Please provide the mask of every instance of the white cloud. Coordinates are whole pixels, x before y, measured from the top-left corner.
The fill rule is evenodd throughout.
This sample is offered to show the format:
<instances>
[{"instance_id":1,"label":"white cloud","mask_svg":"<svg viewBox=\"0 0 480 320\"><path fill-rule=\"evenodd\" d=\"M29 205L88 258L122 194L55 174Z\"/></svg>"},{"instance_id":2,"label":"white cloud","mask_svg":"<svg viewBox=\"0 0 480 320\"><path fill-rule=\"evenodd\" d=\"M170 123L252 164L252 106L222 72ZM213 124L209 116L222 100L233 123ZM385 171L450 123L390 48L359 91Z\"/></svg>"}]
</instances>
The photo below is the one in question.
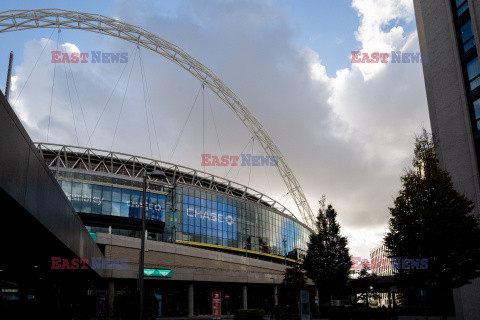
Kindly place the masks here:
<instances>
[{"instance_id":1,"label":"white cloud","mask_svg":"<svg viewBox=\"0 0 480 320\"><path fill-rule=\"evenodd\" d=\"M315 213L322 193L334 205L345 234L349 236L352 255L365 255L380 239L388 219L388 208L400 187L399 177L404 167L409 164L413 146L413 135L422 123L429 125L421 65L409 64L357 65L337 71L335 78L329 78L318 54L311 49L294 45L294 32L288 12L279 2L233 1L224 2L192 1L178 7L172 17L123 1L111 15L140 26L180 46L215 72L245 103L266 129L282 151L301 184ZM200 83L189 74L156 54L142 50L162 160L166 160L190 110ZM119 118L119 129L113 147L117 151L150 156L150 143L155 157L159 157L154 139L148 141L148 131L153 132L151 117L146 118L145 113L141 74L137 65L133 70L128 90L125 83L131 68L129 64L93 136L95 148L112 149L112 133ZM219 132L223 154L239 154L251 136L238 119L210 92L205 93L205 150L203 150L203 112L201 94L172 162L200 169L200 155L203 151L220 155L215 129ZM414 18L411 0L393 1L354 0L351 5L359 12L360 24L356 36L363 51L418 51L417 33L405 34L402 24ZM79 104L70 85L79 144L86 145L87 137L80 105L90 132L95 125L125 65L119 64L71 65L80 96ZM34 140L45 140L48 120L53 73L53 67L44 55L15 107ZM77 144L63 65L58 65L52 105L51 142ZM229 177L279 199L288 191L274 168L253 168L230 172ZM15 68L13 102L16 98L41 50L43 41L32 40L25 44L25 60ZM133 62L132 45L115 38L92 38L93 49L108 52L129 52L129 61ZM219 175L225 176L224 168L206 168ZM66 51L79 49L71 38ZM118 118L125 90L127 92L122 115ZM293 201L288 199L285 204L296 213ZM263 153L256 141L253 154ZM215 117L215 127L211 117L210 104ZM52 41L46 52L55 47Z\"/></svg>"}]
</instances>

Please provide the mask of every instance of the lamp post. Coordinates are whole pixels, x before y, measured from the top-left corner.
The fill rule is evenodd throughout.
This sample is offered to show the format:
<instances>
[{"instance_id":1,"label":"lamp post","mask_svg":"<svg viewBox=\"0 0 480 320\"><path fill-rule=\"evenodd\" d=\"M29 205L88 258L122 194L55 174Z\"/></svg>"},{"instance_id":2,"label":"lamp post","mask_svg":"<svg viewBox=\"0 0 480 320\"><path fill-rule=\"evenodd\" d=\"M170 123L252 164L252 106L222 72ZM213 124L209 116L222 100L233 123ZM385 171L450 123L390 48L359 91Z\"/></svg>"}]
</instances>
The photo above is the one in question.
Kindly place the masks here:
<instances>
[{"instance_id":1,"label":"lamp post","mask_svg":"<svg viewBox=\"0 0 480 320\"><path fill-rule=\"evenodd\" d=\"M143 173L143 186L142 209L142 215L141 220L142 218L141 241L140 255L139 268L139 291L140 295L139 318L141 320L143 319L143 311L144 289L144 263L145 241L145 232L146 226L145 215L146 199L147 179L147 175L154 178L161 179L166 179L166 176L164 172L159 170L154 170L147 173L145 170Z\"/></svg>"},{"instance_id":2,"label":"lamp post","mask_svg":"<svg viewBox=\"0 0 480 320\"><path fill-rule=\"evenodd\" d=\"M248 238L247 237L247 233L249 229L245 227L244 231L245 229L245 255L247 258L248 247L247 242Z\"/></svg>"},{"instance_id":3,"label":"lamp post","mask_svg":"<svg viewBox=\"0 0 480 320\"><path fill-rule=\"evenodd\" d=\"M283 247L284 259L284 263L286 266L287 262L286 258L287 254L287 242L285 234L282 238Z\"/></svg>"}]
</instances>

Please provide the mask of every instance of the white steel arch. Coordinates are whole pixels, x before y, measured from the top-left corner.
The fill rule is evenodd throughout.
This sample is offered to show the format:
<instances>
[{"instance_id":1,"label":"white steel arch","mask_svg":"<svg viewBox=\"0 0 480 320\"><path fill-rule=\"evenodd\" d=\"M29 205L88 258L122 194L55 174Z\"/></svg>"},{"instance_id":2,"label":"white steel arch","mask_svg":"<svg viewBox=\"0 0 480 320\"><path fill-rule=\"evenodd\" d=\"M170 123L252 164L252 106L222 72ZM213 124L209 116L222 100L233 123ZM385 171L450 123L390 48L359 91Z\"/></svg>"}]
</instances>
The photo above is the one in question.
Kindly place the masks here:
<instances>
[{"instance_id":1,"label":"white steel arch","mask_svg":"<svg viewBox=\"0 0 480 320\"><path fill-rule=\"evenodd\" d=\"M205 84L233 111L262 146L268 156L278 156L278 170L297 206L302 218L306 225L316 231L315 218L298 181L278 148L260 123L238 97L209 69L201 63L177 46L141 28L118 20L95 14L57 9L36 9L32 10L13 10L0 12L0 33L37 28L54 28L79 29L98 33L120 38L153 51L173 62L189 72Z\"/></svg>"}]
</instances>

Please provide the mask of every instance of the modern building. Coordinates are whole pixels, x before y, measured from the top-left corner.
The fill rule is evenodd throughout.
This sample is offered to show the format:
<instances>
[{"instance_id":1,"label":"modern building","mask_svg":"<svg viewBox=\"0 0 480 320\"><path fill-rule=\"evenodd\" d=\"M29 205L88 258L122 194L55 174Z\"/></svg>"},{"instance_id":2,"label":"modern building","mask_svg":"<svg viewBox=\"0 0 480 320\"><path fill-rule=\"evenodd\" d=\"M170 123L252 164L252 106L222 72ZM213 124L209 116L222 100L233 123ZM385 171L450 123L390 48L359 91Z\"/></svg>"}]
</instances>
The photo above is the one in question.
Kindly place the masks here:
<instances>
[{"instance_id":1,"label":"modern building","mask_svg":"<svg viewBox=\"0 0 480 320\"><path fill-rule=\"evenodd\" d=\"M93 257L105 259L103 254L88 232L59 185L4 96L0 92L0 147L3 151L0 156L0 199L2 206L0 221L2 228L0 235L0 319L30 319L34 318L49 319L67 318L72 305L79 302L77 292L87 292L92 288L100 286L105 276L105 270L100 268L92 268L90 261L85 264L85 268L72 274L73 270L51 270L51 257L61 257L68 261L84 259L89 260ZM95 316L95 296L83 294L85 305L91 305Z\"/></svg>"},{"instance_id":2,"label":"modern building","mask_svg":"<svg viewBox=\"0 0 480 320\"><path fill-rule=\"evenodd\" d=\"M370 251L370 260L371 272L376 275L381 277L390 276L394 276L395 272L390 259L387 254L386 249L385 243L381 242ZM387 308L393 306L393 302L396 298L396 293L392 293L389 289L388 292L381 292L376 294L379 296L378 300L377 307L381 308L383 307Z\"/></svg>"},{"instance_id":3,"label":"modern building","mask_svg":"<svg viewBox=\"0 0 480 320\"><path fill-rule=\"evenodd\" d=\"M480 52L480 0L414 0L417 27L421 51L427 54L428 60L423 63L424 76L432 131L437 141L438 155L441 166L450 172L456 190L463 193L475 203L475 214L479 215L480 201L479 166L480 142L480 68L478 53ZM475 279L472 284L454 290L455 312L458 319L477 319L480 312L480 279Z\"/></svg>"},{"instance_id":4,"label":"modern building","mask_svg":"<svg viewBox=\"0 0 480 320\"><path fill-rule=\"evenodd\" d=\"M108 151L51 144L36 143L39 153L52 173L107 260L117 264L105 271L108 285L104 288L110 310L115 307L115 298L123 293L136 291L139 265L142 195L142 174L154 170L162 170L167 178L161 182L149 178L147 187L146 218L145 287L147 292L153 293L162 299L162 316L182 315L211 314L213 292L222 292L223 308L228 307L231 311L241 308L261 308L270 311L278 302L278 286L283 280L283 273L286 267L301 262L305 253L310 229L279 203L260 192L226 179L193 169L151 159Z\"/></svg>"}]
</instances>

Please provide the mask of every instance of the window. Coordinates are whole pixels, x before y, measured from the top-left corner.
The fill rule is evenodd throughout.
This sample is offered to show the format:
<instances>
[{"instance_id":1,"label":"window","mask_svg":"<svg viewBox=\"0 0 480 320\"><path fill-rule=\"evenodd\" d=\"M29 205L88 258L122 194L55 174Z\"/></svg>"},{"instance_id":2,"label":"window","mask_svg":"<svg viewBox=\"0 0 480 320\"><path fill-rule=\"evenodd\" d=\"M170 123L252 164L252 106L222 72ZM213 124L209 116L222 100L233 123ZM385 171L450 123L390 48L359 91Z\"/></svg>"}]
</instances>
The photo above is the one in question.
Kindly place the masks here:
<instances>
[{"instance_id":1,"label":"window","mask_svg":"<svg viewBox=\"0 0 480 320\"><path fill-rule=\"evenodd\" d=\"M471 24L471 20L468 20L464 25L460 27L460 29L462 41L464 48L464 52L466 52L470 49L475 46L475 42Z\"/></svg>"},{"instance_id":2,"label":"window","mask_svg":"<svg viewBox=\"0 0 480 320\"><path fill-rule=\"evenodd\" d=\"M480 130L480 99L478 99L473 103L475 116L476 126L477 130Z\"/></svg>"},{"instance_id":3,"label":"window","mask_svg":"<svg viewBox=\"0 0 480 320\"><path fill-rule=\"evenodd\" d=\"M476 57L467 63L467 71L468 77L470 84L470 88L471 92L473 90L480 85L480 66L478 61L478 57Z\"/></svg>"},{"instance_id":4,"label":"window","mask_svg":"<svg viewBox=\"0 0 480 320\"><path fill-rule=\"evenodd\" d=\"M459 17L468 9L468 1L466 0L456 0L457 14L458 18Z\"/></svg>"}]
</instances>

